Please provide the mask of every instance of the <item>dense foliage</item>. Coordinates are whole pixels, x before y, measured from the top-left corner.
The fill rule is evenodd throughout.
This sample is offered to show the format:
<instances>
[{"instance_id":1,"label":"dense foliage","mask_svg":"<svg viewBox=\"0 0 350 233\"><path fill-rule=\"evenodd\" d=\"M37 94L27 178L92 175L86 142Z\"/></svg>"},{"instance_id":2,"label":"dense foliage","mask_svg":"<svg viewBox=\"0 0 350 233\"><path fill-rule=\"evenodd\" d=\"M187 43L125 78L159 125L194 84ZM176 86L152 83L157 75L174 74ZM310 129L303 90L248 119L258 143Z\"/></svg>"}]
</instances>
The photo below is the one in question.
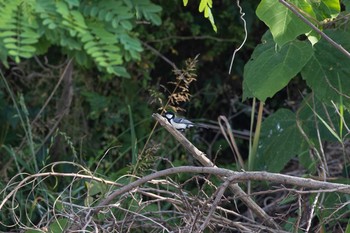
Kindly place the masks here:
<instances>
[{"instance_id":1,"label":"dense foliage","mask_svg":"<svg viewBox=\"0 0 350 233\"><path fill-rule=\"evenodd\" d=\"M11 1L4 1L0 3L2 17L0 25L1 39L1 59L6 65L8 56L19 63L21 58L30 58L36 55L45 54L52 45L57 45L66 53L71 57L74 57L78 64L91 68L91 60L100 68L110 73L126 77L130 77L123 65L126 61L135 60L140 60L140 53L142 49L140 41L133 31L136 18L142 18L147 20L151 23L157 25L161 25L161 20L158 14L161 10L160 6L154 4L149 1L82 1L39 1L25 1L21 0Z\"/></svg>"},{"instance_id":2,"label":"dense foliage","mask_svg":"<svg viewBox=\"0 0 350 233\"><path fill-rule=\"evenodd\" d=\"M349 1L314 1L292 0L285 5L277 0L245 1L239 5L228 0L217 1L205 0L198 1L102 0L0 0L0 52L2 79L0 83L0 108L1 202L11 191L15 198L5 203L0 216L0 230L46 227L53 231L69 224L69 216L96 204L115 187L111 181L118 180L118 185L129 183L140 176L172 166L197 164L162 127L156 127L151 114L164 109L179 110L190 118L211 125L211 130L198 130L189 132L185 135L213 161L221 167L279 172L298 171L292 174L318 176L325 180L329 176L338 176L336 182L347 183L349 157L346 148L348 136L350 73L350 36L348 19L350 12ZM120 200L120 207L107 217L102 215L96 217L98 221L112 218L123 223L129 213L148 214L162 210L165 214L154 217L170 219L168 228L180 226L184 221L173 217L176 209L169 203L148 203L154 196L142 196L150 190L145 189L143 194L137 193ZM180 200L202 203L208 201L204 198L216 194L220 182L214 178L209 182L205 177L180 174L172 182L148 187L170 193L180 192ZM315 228L332 229L349 227L345 217L350 212L342 206L349 195L332 193L323 195L321 207L316 210ZM255 130L255 140L235 139L243 158L232 156L233 142L224 137L216 122L220 115L226 115L233 128L246 135ZM291 204L290 211L278 222L287 231L295 231L301 219L300 210ZM82 180L67 176L40 176L16 189L29 175L53 172L86 175ZM235 55L232 72L228 74L233 50L243 42L247 35L247 40ZM280 205L301 201L296 195L286 195ZM228 208L246 212L246 207L239 202L227 204ZM308 207L319 199L318 194L310 194L305 202ZM255 182L247 186L258 191L266 186ZM255 114L256 100L266 105ZM333 171L331 160L337 161L337 172ZM272 215L285 212L282 207L277 212L266 210ZM308 22L318 29L319 33L311 29ZM238 164L237 159L244 160L246 164ZM88 180L90 176L105 178ZM145 199L147 205L139 204ZM245 35L244 24L249 34ZM56 219L57 213L63 214Z\"/></svg>"}]
</instances>

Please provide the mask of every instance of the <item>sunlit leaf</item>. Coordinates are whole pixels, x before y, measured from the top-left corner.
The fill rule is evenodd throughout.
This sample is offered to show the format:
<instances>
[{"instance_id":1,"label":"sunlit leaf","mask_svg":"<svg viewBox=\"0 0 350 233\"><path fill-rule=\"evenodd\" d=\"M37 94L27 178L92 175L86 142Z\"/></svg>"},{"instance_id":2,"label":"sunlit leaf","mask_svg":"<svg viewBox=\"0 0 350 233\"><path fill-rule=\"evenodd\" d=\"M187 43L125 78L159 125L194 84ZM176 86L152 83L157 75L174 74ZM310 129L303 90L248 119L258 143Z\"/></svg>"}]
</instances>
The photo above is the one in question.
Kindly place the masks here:
<instances>
[{"instance_id":1,"label":"sunlit leaf","mask_svg":"<svg viewBox=\"0 0 350 233\"><path fill-rule=\"evenodd\" d=\"M286 7L279 2L279 0L262 0L259 5L256 11L257 16L269 27L272 33L274 40L280 47L290 41L292 41L298 36L311 31L311 28L307 25L299 18L294 14ZM311 6L307 1L292 0L287 2L289 2L299 8L304 12L309 14L311 16L315 16Z\"/></svg>"},{"instance_id":2,"label":"sunlit leaf","mask_svg":"<svg viewBox=\"0 0 350 233\"><path fill-rule=\"evenodd\" d=\"M328 18L334 18L339 14L340 10L340 1L338 0L324 0L320 1L310 1L311 4L316 16L319 21L322 21Z\"/></svg>"},{"instance_id":3,"label":"sunlit leaf","mask_svg":"<svg viewBox=\"0 0 350 233\"><path fill-rule=\"evenodd\" d=\"M306 41L292 41L280 48L277 47L272 39L271 34L267 32L262 39L263 43L256 47L249 61L244 68L243 95L243 99L251 97L257 97L259 100L264 101L269 97L271 97L277 92L286 86L291 79L298 73L308 61L313 53L312 45Z\"/></svg>"}]
</instances>

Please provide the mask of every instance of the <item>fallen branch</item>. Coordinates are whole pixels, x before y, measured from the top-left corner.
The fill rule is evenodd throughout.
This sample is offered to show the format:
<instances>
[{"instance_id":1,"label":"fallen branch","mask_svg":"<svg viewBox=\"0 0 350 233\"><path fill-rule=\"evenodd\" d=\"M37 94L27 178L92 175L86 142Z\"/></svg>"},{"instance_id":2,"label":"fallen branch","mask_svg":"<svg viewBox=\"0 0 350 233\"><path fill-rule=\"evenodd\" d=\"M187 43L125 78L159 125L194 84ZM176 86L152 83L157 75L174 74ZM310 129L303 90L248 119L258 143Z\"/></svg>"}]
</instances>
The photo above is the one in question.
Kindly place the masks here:
<instances>
[{"instance_id":1,"label":"fallen branch","mask_svg":"<svg viewBox=\"0 0 350 233\"><path fill-rule=\"evenodd\" d=\"M205 154L198 149L182 134L171 125L165 118L158 114L153 114L152 116L170 133L190 152L192 156L200 162L203 166L208 167L216 167L214 163L213 163L207 158ZM258 205L240 188L238 184L233 184L233 183L229 185L230 190L234 193L234 195L240 199L246 206L269 226L278 229L280 228L278 224ZM224 180L227 176L220 177Z\"/></svg>"},{"instance_id":2,"label":"fallen branch","mask_svg":"<svg viewBox=\"0 0 350 233\"><path fill-rule=\"evenodd\" d=\"M184 166L175 167L156 172L141 178L116 190L106 199L98 206L107 205L112 199L118 196L131 191L136 188L154 179L157 179L161 177L166 176L182 173L201 173L215 175L222 177L227 177L226 180L229 180L231 184L234 183L250 181L266 181L276 183L283 185L290 185L317 190L317 192L337 192L341 193L350 194L350 185L314 180L315 179L297 177L276 173L271 173L262 171L256 172L237 172L227 169L215 167L206 167Z\"/></svg>"}]
</instances>

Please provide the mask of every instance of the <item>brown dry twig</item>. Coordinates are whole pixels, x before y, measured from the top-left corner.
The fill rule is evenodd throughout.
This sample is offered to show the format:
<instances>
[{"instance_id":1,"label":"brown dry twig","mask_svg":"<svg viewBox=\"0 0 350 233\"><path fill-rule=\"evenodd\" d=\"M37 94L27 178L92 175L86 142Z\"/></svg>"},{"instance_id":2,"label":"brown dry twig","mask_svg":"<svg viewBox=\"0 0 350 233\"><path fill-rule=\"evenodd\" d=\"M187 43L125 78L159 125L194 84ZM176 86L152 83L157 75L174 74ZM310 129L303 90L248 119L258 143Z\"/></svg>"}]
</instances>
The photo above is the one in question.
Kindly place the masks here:
<instances>
[{"instance_id":1,"label":"brown dry twig","mask_svg":"<svg viewBox=\"0 0 350 233\"><path fill-rule=\"evenodd\" d=\"M173 127L168 122L165 118L158 114L153 114L153 117L170 133L185 147L185 149L189 151L192 156L200 162L203 166L208 167L216 167L206 156L204 153L199 150L183 135ZM238 198L251 210L261 219L262 219L265 224L276 229L279 229L279 225L258 205L240 188L238 184L230 184L229 188L235 195ZM225 176L221 178L225 179Z\"/></svg>"}]
</instances>

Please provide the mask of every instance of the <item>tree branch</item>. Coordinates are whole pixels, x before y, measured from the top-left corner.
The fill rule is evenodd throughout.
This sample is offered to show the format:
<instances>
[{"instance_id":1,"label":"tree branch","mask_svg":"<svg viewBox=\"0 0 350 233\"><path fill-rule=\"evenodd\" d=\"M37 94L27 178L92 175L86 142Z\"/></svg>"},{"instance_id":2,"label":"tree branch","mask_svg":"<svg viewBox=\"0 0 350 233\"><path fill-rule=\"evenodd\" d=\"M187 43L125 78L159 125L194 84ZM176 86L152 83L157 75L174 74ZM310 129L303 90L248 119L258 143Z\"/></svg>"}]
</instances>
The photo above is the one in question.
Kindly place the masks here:
<instances>
[{"instance_id":1,"label":"tree branch","mask_svg":"<svg viewBox=\"0 0 350 233\"><path fill-rule=\"evenodd\" d=\"M318 190L318 192L327 192L330 190L341 193L350 194L350 185L314 180L315 179L297 177L276 173L271 173L262 171L260 172L237 172L227 169L215 167L206 167L185 166L175 167L156 172L149 175L145 176L114 191L108 198L101 202L99 206L103 206L108 204L112 199L116 197L132 190L138 187L143 184L155 179L165 176L182 173L202 173L220 176L221 177L228 177L226 181L230 181L232 185L232 183L251 181L267 181L280 184L287 185L291 185Z\"/></svg>"},{"instance_id":2,"label":"tree branch","mask_svg":"<svg viewBox=\"0 0 350 233\"><path fill-rule=\"evenodd\" d=\"M194 158L198 160L203 166L208 167L212 167L217 168L214 163L211 162L206 156L206 155L197 148L183 135L170 124L168 122L165 118L158 114L153 114L152 116L170 133L184 146L186 150L190 152ZM265 224L276 229L280 228L278 224L258 205L240 188L238 184L231 183L229 186L230 189L234 194L238 198L261 219L262 219ZM227 176L223 175L222 174L221 179L225 180Z\"/></svg>"}]
</instances>

